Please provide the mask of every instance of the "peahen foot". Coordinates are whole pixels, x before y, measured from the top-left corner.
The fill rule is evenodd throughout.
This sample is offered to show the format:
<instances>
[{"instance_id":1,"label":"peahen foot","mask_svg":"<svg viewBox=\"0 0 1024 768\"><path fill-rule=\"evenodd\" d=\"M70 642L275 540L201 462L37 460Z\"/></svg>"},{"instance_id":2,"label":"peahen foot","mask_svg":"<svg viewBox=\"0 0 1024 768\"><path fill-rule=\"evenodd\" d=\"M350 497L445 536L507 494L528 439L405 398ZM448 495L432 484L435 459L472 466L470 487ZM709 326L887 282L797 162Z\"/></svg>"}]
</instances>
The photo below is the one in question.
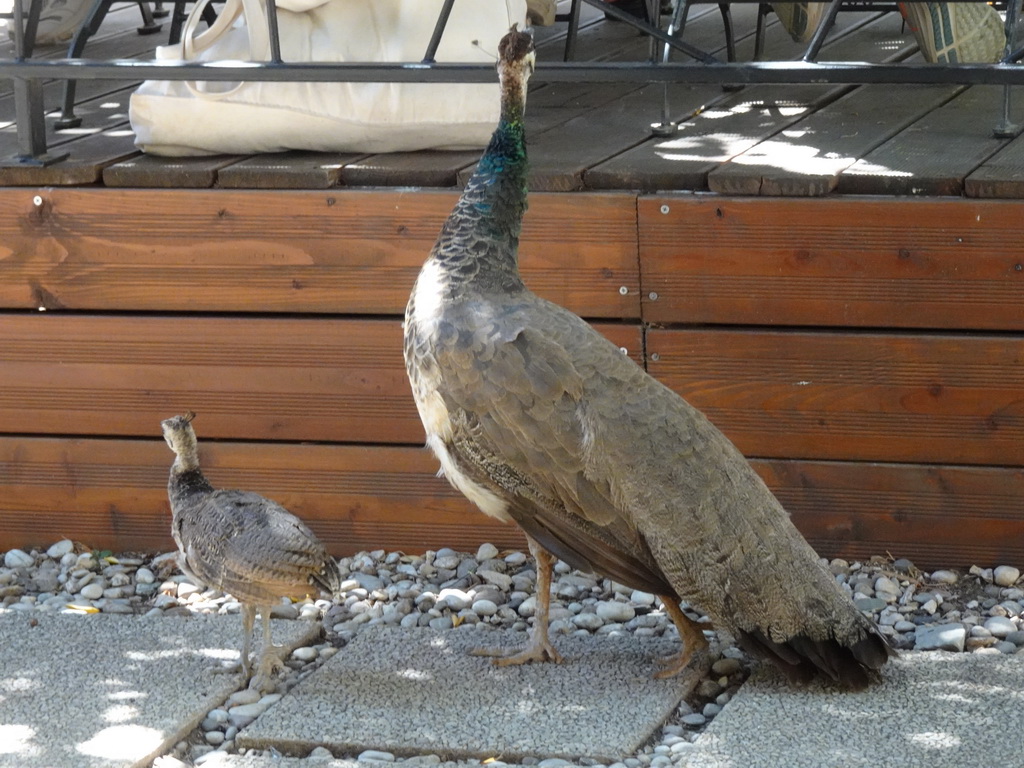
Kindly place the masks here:
<instances>
[{"instance_id":1,"label":"peahen foot","mask_svg":"<svg viewBox=\"0 0 1024 768\"><path fill-rule=\"evenodd\" d=\"M267 645L262 651L254 673L249 681L248 687L261 693L268 693L276 689L276 677L285 668L281 656L284 650L283 646Z\"/></svg>"},{"instance_id":2,"label":"peahen foot","mask_svg":"<svg viewBox=\"0 0 1024 768\"><path fill-rule=\"evenodd\" d=\"M535 662L539 663L548 662L561 663L564 657L544 638L539 641L531 641L522 651L514 652L507 649L493 648L482 648L471 650L469 655L492 657L494 666L512 666Z\"/></svg>"}]
</instances>

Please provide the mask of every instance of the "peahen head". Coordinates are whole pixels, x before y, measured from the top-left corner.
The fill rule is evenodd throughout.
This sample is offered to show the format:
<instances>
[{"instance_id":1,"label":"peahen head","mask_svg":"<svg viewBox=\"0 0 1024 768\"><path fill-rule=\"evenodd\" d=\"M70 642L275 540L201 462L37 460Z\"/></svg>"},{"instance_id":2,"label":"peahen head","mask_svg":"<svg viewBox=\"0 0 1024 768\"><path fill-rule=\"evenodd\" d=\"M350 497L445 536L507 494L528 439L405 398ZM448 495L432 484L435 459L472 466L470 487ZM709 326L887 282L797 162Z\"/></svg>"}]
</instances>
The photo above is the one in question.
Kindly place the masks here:
<instances>
[{"instance_id":1,"label":"peahen head","mask_svg":"<svg viewBox=\"0 0 1024 768\"><path fill-rule=\"evenodd\" d=\"M534 70L536 56L532 34L518 30L517 25L513 25L509 32L499 42L497 68L502 91L502 120L507 121L521 121L525 107L527 83Z\"/></svg>"},{"instance_id":2,"label":"peahen head","mask_svg":"<svg viewBox=\"0 0 1024 768\"><path fill-rule=\"evenodd\" d=\"M190 467L198 461L196 436L191 423L196 415L190 411L183 414L166 419L161 422L163 436L168 445L178 458L179 462L186 464Z\"/></svg>"}]
</instances>

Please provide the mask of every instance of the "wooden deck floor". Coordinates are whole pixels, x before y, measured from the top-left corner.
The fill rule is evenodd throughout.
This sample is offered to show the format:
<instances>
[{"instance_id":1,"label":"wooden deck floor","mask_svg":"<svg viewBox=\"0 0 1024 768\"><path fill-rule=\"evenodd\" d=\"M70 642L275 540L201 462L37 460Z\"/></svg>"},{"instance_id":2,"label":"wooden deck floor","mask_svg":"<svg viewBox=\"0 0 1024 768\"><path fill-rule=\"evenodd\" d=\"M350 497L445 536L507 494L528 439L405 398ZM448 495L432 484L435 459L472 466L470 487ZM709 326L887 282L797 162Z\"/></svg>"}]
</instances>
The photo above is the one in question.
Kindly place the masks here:
<instances>
[{"instance_id":1,"label":"wooden deck floor","mask_svg":"<svg viewBox=\"0 0 1024 768\"><path fill-rule=\"evenodd\" d=\"M532 194L521 246L524 278L538 293L588 318L647 370L702 409L742 448L821 554L858 558L890 552L926 567L1024 562L1024 241L1022 140L993 139L1001 90L950 86L758 86L728 93L716 86L670 87L673 117L687 118L674 138L652 138L648 125L660 118L661 86L534 84L528 111ZM47 543L65 534L108 549L171 547L164 484L171 456L159 437L158 420L194 408L207 467L216 484L257 489L301 513L338 554L364 548L522 546L518 532L485 519L434 473L403 373L399 320L413 279L477 157L476 152L333 156L302 154L163 160L137 154L126 119L130 84L81 83L83 128L50 134L71 159L46 168L0 168L0 548ZM822 59L884 60L917 55L896 14L843 13ZM627 28L590 17L579 40L580 57L624 60L642 55L646 44ZM86 52L93 57L148 55L155 40L134 35L137 10L117 10ZM696 42L722 39L718 9L701 5L686 34ZM800 50L775 23L768 30L767 57L798 57ZM741 57L752 50L753 6L735 6ZM541 56L561 56L561 29L542 35ZM15 151L14 129L0 126L0 155ZM14 117L10 89L0 91L0 123ZM46 85L47 104L58 104L60 83Z\"/></svg>"},{"instance_id":2,"label":"wooden deck floor","mask_svg":"<svg viewBox=\"0 0 1024 768\"><path fill-rule=\"evenodd\" d=\"M996 139L990 131L999 117L1002 89L994 86L750 86L730 93L715 85L669 86L670 116L681 124L676 136L653 138L649 125L661 121L663 89L660 85L616 84L549 84L534 82L527 117L532 169L531 188L540 191L610 190L709 191L727 195L815 196L828 194L956 196L1016 198L1024 196L1024 139ZM0 167L0 186L101 185L116 187L319 189L333 187L455 187L463 183L476 159L477 152L329 156L303 153L166 160L136 153L127 116L127 100L134 85L94 81L80 83L78 112L85 120L79 129L52 131L61 89L59 82L46 85L50 144L72 154L67 161L44 168ZM913 38L896 13L843 12L820 57L827 61L919 61ZM648 43L625 25L607 22L587 7L576 58L586 60L642 60ZM137 11L127 8L113 12L85 52L91 58L150 56L157 38L136 35ZM716 6L696 6L684 38L721 54L725 38ZM797 59L804 48L792 42L773 16L768 16L765 59ZM738 4L733 9L740 60L752 57L756 5ZM564 25L539 29L539 58L559 59L564 49ZM0 84L0 124L13 119L13 100L7 80ZM0 157L12 155L17 147L13 125L0 129ZM1014 117L1024 119L1024 99L1017 96ZM63 49L51 48L41 54L60 57ZM10 42L2 43L0 49L9 56Z\"/></svg>"}]
</instances>

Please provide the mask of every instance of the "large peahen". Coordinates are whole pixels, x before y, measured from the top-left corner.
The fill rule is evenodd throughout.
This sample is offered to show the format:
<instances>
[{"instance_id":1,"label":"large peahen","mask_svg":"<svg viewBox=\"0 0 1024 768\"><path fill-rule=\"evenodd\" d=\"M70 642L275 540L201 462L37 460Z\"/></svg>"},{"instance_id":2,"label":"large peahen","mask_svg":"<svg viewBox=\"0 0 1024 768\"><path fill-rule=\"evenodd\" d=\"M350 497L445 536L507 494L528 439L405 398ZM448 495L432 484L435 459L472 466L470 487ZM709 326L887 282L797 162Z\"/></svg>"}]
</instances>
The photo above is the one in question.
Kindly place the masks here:
<instances>
[{"instance_id":1,"label":"large peahen","mask_svg":"<svg viewBox=\"0 0 1024 768\"><path fill-rule=\"evenodd\" d=\"M273 675L282 664L270 636L270 610L283 597L299 597L323 591L334 596L340 588L341 578L337 563L318 539L300 519L275 502L249 491L214 489L200 469L196 436L191 423L195 414L189 413L161 421L164 439L176 455L167 485L172 514L172 534L179 550L179 566L191 579L229 593L242 604L244 638L241 659L242 669L252 688L265 691L273 687ZM257 609L262 619L263 643L254 676L250 659L251 636Z\"/></svg>"},{"instance_id":2,"label":"large peahen","mask_svg":"<svg viewBox=\"0 0 1024 768\"><path fill-rule=\"evenodd\" d=\"M547 611L552 557L664 596L685 644L672 672L682 669L706 643L700 630L677 609L680 598L704 610L718 628L730 631L749 652L778 664L794 681L820 674L850 688L864 688L893 652L874 626L845 595L744 457L701 413L643 371L579 317L529 292L519 276L517 252L521 221L527 205L527 157L523 122L527 82L535 63L531 37L514 29L500 42L501 116L493 137L416 281L405 316L405 359L416 403L431 447L449 481L487 514L520 525L538 562L539 605L530 645L506 663L558 658L547 637Z\"/></svg>"}]
</instances>

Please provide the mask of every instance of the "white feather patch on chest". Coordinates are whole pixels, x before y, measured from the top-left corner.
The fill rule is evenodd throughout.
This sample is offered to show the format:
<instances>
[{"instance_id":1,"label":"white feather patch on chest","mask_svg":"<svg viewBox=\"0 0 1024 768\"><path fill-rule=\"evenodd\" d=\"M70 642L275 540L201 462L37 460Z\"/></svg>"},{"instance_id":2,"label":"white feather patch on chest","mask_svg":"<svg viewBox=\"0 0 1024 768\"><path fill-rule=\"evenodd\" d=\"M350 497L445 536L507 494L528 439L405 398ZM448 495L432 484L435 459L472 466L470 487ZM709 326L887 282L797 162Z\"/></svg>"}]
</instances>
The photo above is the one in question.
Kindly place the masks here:
<instances>
[{"instance_id":1,"label":"white feather patch on chest","mask_svg":"<svg viewBox=\"0 0 1024 768\"><path fill-rule=\"evenodd\" d=\"M422 336L429 336L436 324L447 288L447 280L440 265L429 259L421 269L414 287L412 321L420 331Z\"/></svg>"},{"instance_id":2,"label":"white feather patch on chest","mask_svg":"<svg viewBox=\"0 0 1024 768\"><path fill-rule=\"evenodd\" d=\"M412 378L414 399L427 436L427 445L437 457L441 465L441 472L451 484L487 515L505 522L512 522L507 512L507 503L496 494L472 480L463 473L448 450L447 443L452 439L453 431L447 407L437 389L440 381L421 374ZM446 275L438 264L428 260L421 270L414 288L412 313L408 320L414 327L410 331L422 338L430 338L435 333L448 288Z\"/></svg>"},{"instance_id":3,"label":"white feather patch on chest","mask_svg":"<svg viewBox=\"0 0 1024 768\"><path fill-rule=\"evenodd\" d=\"M467 477L460 469L448 450L443 440L436 434L428 434L427 443L441 463L442 473L456 489L462 493L484 513L503 522L511 522L511 518L507 512L507 503L491 491Z\"/></svg>"}]
</instances>

